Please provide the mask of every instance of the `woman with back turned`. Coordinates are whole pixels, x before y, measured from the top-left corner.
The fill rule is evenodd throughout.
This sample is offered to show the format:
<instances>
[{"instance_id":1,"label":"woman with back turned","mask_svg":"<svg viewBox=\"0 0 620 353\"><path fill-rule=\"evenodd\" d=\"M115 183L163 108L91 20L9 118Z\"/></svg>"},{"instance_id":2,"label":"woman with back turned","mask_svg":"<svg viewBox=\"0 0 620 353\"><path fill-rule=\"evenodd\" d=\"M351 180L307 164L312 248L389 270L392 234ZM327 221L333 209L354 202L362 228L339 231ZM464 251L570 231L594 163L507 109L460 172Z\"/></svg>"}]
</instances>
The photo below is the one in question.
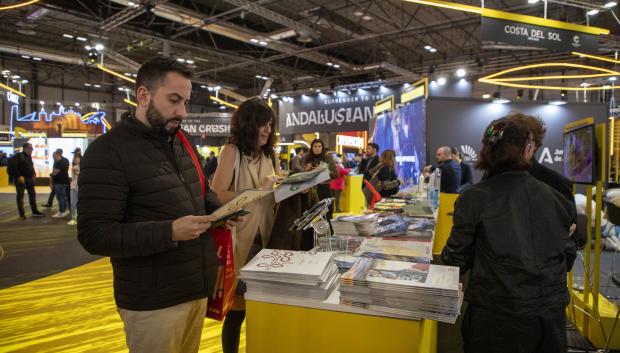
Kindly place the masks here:
<instances>
[{"instance_id":1,"label":"woman with back turned","mask_svg":"<svg viewBox=\"0 0 620 353\"><path fill-rule=\"evenodd\" d=\"M531 158L535 148L533 138L526 124L517 120L502 118L491 123L485 131L482 140L483 144L476 167L486 173L484 180L465 189L456 201L453 227L449 238L442 252L442 259L446 264L461 267L461 274L470 271L470 280L464 296L468 306L463 319L462 333L465 353L504 352L550 353L566 352L566 319L565 308L569 301L566 279L566 274L575 250L569 235L574 229L572 222L575 212L574 205L551 187L537 180L528 173Z\"/></svg>"}]
</instances>

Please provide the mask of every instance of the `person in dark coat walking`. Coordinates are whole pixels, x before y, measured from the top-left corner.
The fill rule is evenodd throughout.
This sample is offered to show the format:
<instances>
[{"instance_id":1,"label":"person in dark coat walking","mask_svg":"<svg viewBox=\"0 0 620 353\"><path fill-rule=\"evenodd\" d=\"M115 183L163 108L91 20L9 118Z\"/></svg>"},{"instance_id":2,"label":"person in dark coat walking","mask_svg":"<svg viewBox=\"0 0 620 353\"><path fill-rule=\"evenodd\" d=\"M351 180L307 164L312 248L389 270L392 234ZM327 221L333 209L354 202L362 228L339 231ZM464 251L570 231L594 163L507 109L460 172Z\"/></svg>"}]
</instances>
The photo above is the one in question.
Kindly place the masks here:
<instances>
[{"instance_id":1,"label":"person in dark coat walking","mask_svg":"<svg viewBox=\"0 0 620 353\"><path fill-rule=\"evenodd\" d=\"M520 121L503 118L490 123L483 136L483 144L476 167L485 171L485 177L480 183L472 185L464 190L455 203L454 221L450 236L440 256L445 264L460 267L461 273L471 272L464 299L469 304L463 318L462 333L465 353L506 352L566 352L566 319L565 308L570 300L565 276L576 251L570 235L574 230L575 206L553 188L530 175L528 171L535 147L532 134L527 125Z\"/></svg>"},{"instance_id":2,"label":"person in dark coat walking","mask_svg":"<svg viewBox=\"0 0 620 353\"><path fill-rule=\"evenodd\" d=\"M215 243L207 231L216 217L208 215L222 205L208 186L195 147L190 143L184 145L183 138L191 141L191 137L181 129L181 123L187 115L187 106L191 92L191 72L183 65L170 58L153 58L144 63L138 71L136 83L137 111L124 114L119 125L95 140L87 149L82 160L79 180L78 225L78 238L83 247L92 254L111 257L114 276L114 296L119 313L124 325L129 352L198 352L208 298L213 293L218 265Z\"/></svg>"},{"instance_id":3,"label":"person in dark coat walking","mask_svg":"<svg viewBox=\"0 0 620 353\"><path fill-rule=\"evenodd\" d=\"M16 189L16 198L18 209L20 219L25 220L26 218L24 207L24 196L26 190L28 192L29 202L33 218L34 217L43 217L44 215L37 209L36 200L35 181L36 175L32 158L33 146L29 143L25 143L23 146L23 151L11 157L15 159L15 169L14 182Z\"/></svg>"}]
</instances>

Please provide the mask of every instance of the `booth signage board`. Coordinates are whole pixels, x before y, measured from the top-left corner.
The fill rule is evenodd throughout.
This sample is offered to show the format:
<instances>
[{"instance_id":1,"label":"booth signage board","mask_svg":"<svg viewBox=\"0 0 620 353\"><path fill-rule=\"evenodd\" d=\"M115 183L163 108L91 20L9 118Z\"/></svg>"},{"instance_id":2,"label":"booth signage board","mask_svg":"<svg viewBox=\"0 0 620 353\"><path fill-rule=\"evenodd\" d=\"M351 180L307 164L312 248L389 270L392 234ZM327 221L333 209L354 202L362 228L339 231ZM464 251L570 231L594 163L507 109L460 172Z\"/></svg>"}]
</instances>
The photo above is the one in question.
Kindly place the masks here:
<instances>
[{"instance_id":1,"label":"booth signage board","mask_svg":"<svg viewBox=\"0 0 620 353\"><path fill-rule=\"evenodd\" d=\"M585 53L598 54L598 36L590 34L568 30L522 23L509 20L483 17L482 20L482 40L499 42L522 46L526 46L535 47L564 52L577 51Z\"/></svg>"},{"instance_id":2,"label":"booth signage board","mask_svg":"<svg viewBox=\"0 0 620 353\"><path fill-rule=\"evenodd\" d=\"M7 101L8 101L15 104L19 104L19 95L13 93L9 91L7 91Z\"/></svg>"},{"instance_id":3,"label":"booth signage board","mask_svg":"<svg viewBox=\"0 0 620 353\"><path fill-rule=\"evenodd\" d=\"M366 131L373 116L375 103L390 96L400 96L403 87L384 87L368 89L358 89L351 93L339 92L335 94L319 94L315 96L307 96L295 97L290 101L279 100L279 130L281 134L327 132Z\"/></svg>"},{"instance_id":4,"label":"booth signage board","mask_svg":"<svg viewBox=\"0 0 620 353\"><path fill-rule=\"evenodd\" d=\"M364 145L364 139L360 137L349 136L345 135L337 135L337 145L349 146L362 148Z\"/></svg>"},{"instance_id":5,"label":"booth signage board","mask_svg":"<svg viewBox=\"0 0 620 353\"><path fill-rule=\"evenodd\" d=\"M472 165L476 163L481 146L481 139L484 130L491 121L503 117L512 112L518 112L543 119L547 131L542 145L538 150L535 157L539 163L563 175L563 129L566 124L588 117L593 116L596 123L605 123L607 119L607 105L595 103L571 103L559 106L550 105L542 102L523 102L504 104L498 104L483 100L477 99L443 98L429 98L427 102L427 143L429 160L425 163L437 163L434 158L436 149L442 146L456 147L464 156L464 161ZM474 175L474 181L479 181L482 175L480 171L473 169Z\"/></svg>"},{"instance_id":6,"label":"booth signage board","mask_svg":"<svg viewBox=\"0 0 620 353\"><path fill-rule=\"evenodd\" d=\"M224 137L230 135L230 118L192 117L187 117L182 121L183 130L194 136L201 136L204 134L208 137Z\"/></svg>"}]
</instances>

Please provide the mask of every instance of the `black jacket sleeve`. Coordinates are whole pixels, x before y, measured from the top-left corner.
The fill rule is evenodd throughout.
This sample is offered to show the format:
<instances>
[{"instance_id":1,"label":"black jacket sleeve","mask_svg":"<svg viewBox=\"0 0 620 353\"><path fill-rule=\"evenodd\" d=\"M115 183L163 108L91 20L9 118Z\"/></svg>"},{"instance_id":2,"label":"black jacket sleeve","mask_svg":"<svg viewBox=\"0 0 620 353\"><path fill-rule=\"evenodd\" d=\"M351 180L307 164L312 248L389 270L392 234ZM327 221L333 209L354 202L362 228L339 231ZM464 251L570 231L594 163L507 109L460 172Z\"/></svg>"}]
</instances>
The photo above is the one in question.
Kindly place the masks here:
<instances>
[{"instance_id":1,"label":"black jacket sleeve","mask_svg":"<svg viewBox=\"0 0 620 353\"><path fill-rule=\"evenodd\" d=\"M452 167L449 163L443 163L438 167L441 169L441 173L440 192L445 193L457 193L459 185L454 185L454 181L455 182L460 185L460 179L456 179L457 175Z\"/></svg>"},{"instance_id":2,"label":"black jacket sleeve","mask_svg":"<svg viewBox=\"0 0 620 353\"><path fill-rule=\"evenodd\" d=\"M78 238L83 247L91 254L114 257L132 257L145 256L163 252L170 248L175 247L176 243L172 241L172 220L162 221L149 221L130 223L123 222L129 191L129 187L121 161L118 156L110 146L106 146L102 140L96 140L90 145L81 162L81 171L79 180L78 223Z\"/></svg>"},{"instance_id":3,"label":"black jacket sleeve","mask_svg":"<svg viewBox=\"0 0 620 353\"><path fill-rule=\"evenodd\" d=\"M461 274L465 273L472 267L474 255L475 239L476 230L479 219L479 212L476 207L475 196L471 193L465 192L456 200L454 214L453 225L451 233L441 254L441 258L446 265L455 266L459 266Z\"/></svg>"},{"instance_id":4,"label":"black jacket sleeve","mask_svg":"<svg viewBox=\"0 0 620 353\"><path fill-rule=\"evenodd\" d=\"M473 183L473 174L471 165L470 165L466 163L462 163L461 166L461 186L474 184Z\"/></svg>"}]
</instances>

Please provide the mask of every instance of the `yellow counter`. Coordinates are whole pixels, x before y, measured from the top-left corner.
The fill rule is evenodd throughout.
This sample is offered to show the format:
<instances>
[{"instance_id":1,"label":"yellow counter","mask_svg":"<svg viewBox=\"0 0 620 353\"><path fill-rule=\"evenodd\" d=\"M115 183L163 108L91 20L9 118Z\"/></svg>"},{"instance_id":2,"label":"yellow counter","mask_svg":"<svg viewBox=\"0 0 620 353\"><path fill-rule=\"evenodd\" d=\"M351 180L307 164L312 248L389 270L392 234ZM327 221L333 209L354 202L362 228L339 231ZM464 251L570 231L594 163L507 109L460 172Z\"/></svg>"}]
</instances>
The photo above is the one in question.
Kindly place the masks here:
<instances>
[{"instance_id":1,"label":"yellow counter","mask_svg":"<svg viewBox=\"0 0 620 353\"><path fill-rule=\"evenodd\" d=\"M340 207L343 212L348 213L363 213L366 209L366 204L364 195L362 191L363 175L349 175L345 176L345 188L342 192L340 203Z\"/></svg>"},{"instance_id":2,"label":"yellow counter","mask_svg":"<svg viewBox=\"0 0 620 353\"><path fill-rule=\"evenodd\" d=\"M364 314L371 311L339 304L326 304L322 302L315 306L311 300L295 300L285 303L273 298L258 298L246 297L246 352L251 353L342 353L346 352L367 353L387 352L392 353L435 353L437 341L437 322L430 320L412 320Z\"/></svg>"},{"instance_id":3,"label":"yellow counter","mask_svg":"<svg viewBox=\"0 0 620 353\"><path fill-rule=\"evenodd\" d=\"M9 186L9 180L6 166L2 166L4 167L0 167L0 187L5 187Z\"/></svg>"},{"instance_id":4,"label":"yellow counter","mask_svg":"<svg viewBox=\"0 0 620 353\"><path fill-rule=\"evenodd\" d=\"M448 239L450 234L453 223L453 217L455 202L459 195L457 194L439 193L439 207L437 213L437 222L434 235L433 254L440 254Z\"/></svg>"}]
</instances>

